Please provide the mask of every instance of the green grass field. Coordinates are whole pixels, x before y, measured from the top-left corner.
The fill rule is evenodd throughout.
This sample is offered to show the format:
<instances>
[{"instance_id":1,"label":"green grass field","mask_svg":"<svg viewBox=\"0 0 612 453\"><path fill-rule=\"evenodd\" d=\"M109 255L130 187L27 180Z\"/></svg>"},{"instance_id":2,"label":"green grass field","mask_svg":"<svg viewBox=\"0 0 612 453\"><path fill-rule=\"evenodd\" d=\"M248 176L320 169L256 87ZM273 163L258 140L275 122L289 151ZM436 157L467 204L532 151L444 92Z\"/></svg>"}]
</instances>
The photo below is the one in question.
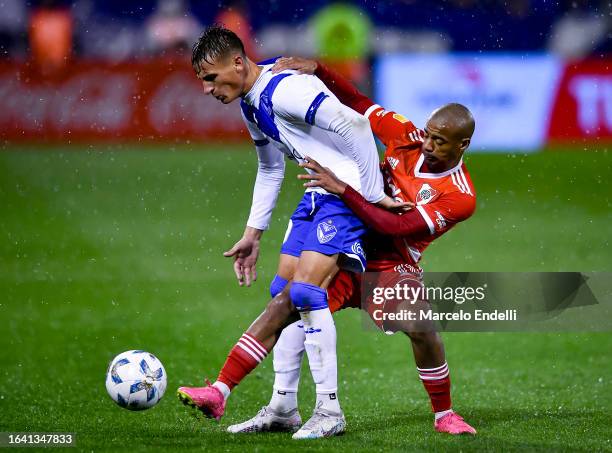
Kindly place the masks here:
<instances>
[{"instance_id":1,"label":"green grass field","mask_svg":"<svg viewBox=\"0 0 612 453\"><path fill-rule=\"evenodd\" d=\"M348 432L343 437L300 444L283 434L235 437L225 433L225 427L254 414L269 399L273 374L270 359L245 380L228 402L227 416L219 423L195 419L174 397L179 384L199 384L205 376L214 378L228 351L265 304L287 218L301 194L291 165L271 229L263 238L259 280L252 289L238 288L229 262L221 255L241 234L247 215L257 160L246 148L106 147L74 148L12 148L0 154L0 323L0 431L76 431L78 450L137 451L149 449L217 451L326 450L346 451L421 450L567 450L612 451L612 334L460 333L444 335L453 381L455 408L480 431L476 438L455 438L434 433L426 395L417 376L407 339L363 331L358 311L346 311L337 315L340 398L348 420ZM552 152L529 155L473 155L466 158L480 197L475 216L430 247L422 264L429 271L612 271L611 232L612 156L605 150ZM103 383L107 364L114 355L127 349L146 349L160 357L169 375L167 395L157 407L136 414L119 408L108 397ZM305 366L301 386L300 404L303 417L309 416L314 400L313 385Z\"/></svg>"}]
</instances>

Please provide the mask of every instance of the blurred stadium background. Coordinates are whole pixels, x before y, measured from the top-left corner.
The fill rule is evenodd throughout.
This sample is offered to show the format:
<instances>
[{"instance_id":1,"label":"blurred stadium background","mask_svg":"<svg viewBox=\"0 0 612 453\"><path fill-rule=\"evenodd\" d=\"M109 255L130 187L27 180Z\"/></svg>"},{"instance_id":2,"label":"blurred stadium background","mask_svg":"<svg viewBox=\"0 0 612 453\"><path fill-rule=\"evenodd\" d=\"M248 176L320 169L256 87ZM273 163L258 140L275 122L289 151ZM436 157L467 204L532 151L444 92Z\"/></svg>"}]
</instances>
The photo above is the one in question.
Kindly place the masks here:
<instances>
[{"instance_id":1,"label":"blurred stadium background","mask_svg":"<svg viewBox=\"0 0 612 453\"><path fill-rule=\"evenodd\" d=\"M301 195L295 169L290 165L271 229L263 238L259 281L250 289L237 288L229 262L220 255L242 234L257 163L236 105L223 106L204 96L189 64L191 44L204 26L219 21L239 33L256 59L288 54L315 57L335 67L386 107L394 109L421 125L432 108L450 100L464 103L476 113L477 133L466 160L480 198L475 216L432 245L422 264L428 271L611 271L611 162L609 148L612 139L611 10L610 1L485 0L352 2L345 3L281 1L217 2L87 0L71 2L1 0L0 5L0 324L0 431L76 431L80 450L196 449L227 450L297 448L285 435L233 438L224 434L224 427L254 413L269 397L272 374L270 362L254 373L230 400L228 415L220 425L193 420L171 394L179 384L195 384L218 369L231 345L264 306L288 216ZM480 432L474 440L436 436L405 339L364 332L357 312L338 314L339 358L343 402L350 428L346 436L309 446L313 449L611 450L609 416L612 405L612 339L609 333L445 334L455 393L455 404ZM106 396L103 382L106 363L120 351L136 348L149 350L162 359L169 374L169 392L159 406L140 415L121 410ZM313 404L313 388L305 368L300 401L305 416Z\"/></svg>"}]
</instances>

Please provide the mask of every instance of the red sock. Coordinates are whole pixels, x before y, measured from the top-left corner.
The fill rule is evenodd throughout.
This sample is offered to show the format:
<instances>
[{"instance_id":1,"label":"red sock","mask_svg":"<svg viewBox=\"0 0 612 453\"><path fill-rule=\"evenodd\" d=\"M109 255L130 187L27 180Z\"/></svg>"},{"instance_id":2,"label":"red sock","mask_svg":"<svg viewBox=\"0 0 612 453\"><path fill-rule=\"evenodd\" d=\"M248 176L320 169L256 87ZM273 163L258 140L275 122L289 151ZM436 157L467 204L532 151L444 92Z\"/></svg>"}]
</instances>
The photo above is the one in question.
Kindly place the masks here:
<instances>
[{"instance_id":1,"label":"red sock","mask_svg":"<svg viewBox=\"0 0 612 453\"><path fill-rule=\"evenodd\" d=\"M430 398L432 409L434 413L445 411L452 408L450 391L451 384L448 366L446 362L439 367L426 369L424 368L417 368L421 380Z\"/></svg>"},{"instance_id":2,"label":"red sock","mask_svg":"<svg viewBox=\"0 0 612 453\"><path fill-rule=\"evenodd\" d=\"M262 344L251 335L244 333L237 343L230 352L223 366L217 379L227 385L231 389L240 383L242 379L258 366L261 361L267 356L268 352Z\"/></svg>"}]
</instances>

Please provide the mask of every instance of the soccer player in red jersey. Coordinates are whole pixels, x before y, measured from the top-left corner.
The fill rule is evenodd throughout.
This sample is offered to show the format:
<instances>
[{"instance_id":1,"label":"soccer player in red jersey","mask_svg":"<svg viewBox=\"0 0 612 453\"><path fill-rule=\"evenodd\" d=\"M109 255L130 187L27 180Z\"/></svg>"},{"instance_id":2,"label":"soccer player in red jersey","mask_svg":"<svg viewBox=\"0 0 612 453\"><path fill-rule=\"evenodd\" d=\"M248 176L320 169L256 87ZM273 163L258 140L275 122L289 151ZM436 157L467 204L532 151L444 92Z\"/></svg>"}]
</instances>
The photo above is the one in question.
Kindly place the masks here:
<instances>
[{"instance_id":1,"label":"soccer player in red jersey","mask_svg":"<svg viewBox=\"0 0 612 453\"><path fill-rule=\"evenodd\" d=\"M373 132L386 146L382 169L389 193L399 201L414 203L415 209L400 216L370 204L351 188L313 161L302 165L315 173L299 176L309 181L304 186L318 186L338 195L369 226L378 234L367 241L368 271L395 272L395 277L383 276L385 287L393 287L393 279L406 281L406 276L411 276L414 281L420 281L421 270L418 266L422 253L431 242L457 224L471 216L475 208L475 190L461 156L468 147L475 127L473 117L467 108L458 104L449 104L433 112L428 121L425 130L420 130L401 115L386 111L361 93L340 76L313 61L294 58L277 60L277 70L289 68L317 75L344 104L363 114L369 119ZM451 409L449 373L440 336L434 331L417 331L406 331L411 339L418 371L431 400L436 430L453 433L476 433ZM341 271L328 289L330 310L334 311L349 306L360 307L360 278ZM385 330L394 326L379 325Z\"/></svg>"},{"instance_id":2,"label":"soccer player in red jersey","mask_svg":"<svg viewBox=\"0 0 612 453\"><path fill-rule=\"evenodd\" d=\"M401 216L369 204L359 193L313 161L301 165L312 173L299 176L306 181L305 186L318 186L338 195L376 234L368 242L368 271L381 272L384 285L390 287L397 281L409 279L420 286L422 272L418 265L422 253L431 242L457 224L471 216L475 208L475 191L462 158L474 131L474 121L468 109L458 104L449 104L433 112L424 130L420 130L401 115L386 111L362 94L340 76L311 60L288 58L277 61L278 70L290 68L317 75L344 104L365 115L370 121L373 132L387 146L381 166L389 193L398 200L415 206ZM296 393L305 338L303 328L298 328L295 314L286 287L250 327L231 352L217 379L233 388L265 357L259 351L270 350L275 344L274 365L276 376L272 401L251 420L229 427L229 432L258 432L279 429L296 429L300 423ZM438 333L430 329L414 330L405 330L410 338L419 375L430 398L437 431L454 434L477 432L452 410L450 392L450 378L442 341ZM330 311L360 306L360 279L347 272L339 272L327 289ZM393 330L395 326L378 322L383 330Z\"/></svg>"}]
</instances>

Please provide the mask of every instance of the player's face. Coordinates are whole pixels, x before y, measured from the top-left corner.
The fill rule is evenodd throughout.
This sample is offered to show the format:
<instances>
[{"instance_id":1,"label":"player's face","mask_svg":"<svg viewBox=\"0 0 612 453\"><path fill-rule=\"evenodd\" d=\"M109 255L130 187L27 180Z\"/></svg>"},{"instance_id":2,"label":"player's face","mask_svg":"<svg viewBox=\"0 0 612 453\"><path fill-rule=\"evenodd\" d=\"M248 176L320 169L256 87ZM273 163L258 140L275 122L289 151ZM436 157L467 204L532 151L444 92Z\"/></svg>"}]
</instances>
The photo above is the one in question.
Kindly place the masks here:
<instances>
[{"instance_id":1,"label":"player's face","mask_svg":"<svg viewBox=\"0 0 612 453\"><path fill-rule=\"evenodd\" d=\"M234 55L212 61L212 63L203 60L200 65L201 71L196 75L202 82L205 94L214 96L216 99L225 104L229 104L243 94L246 76L246 61L241 55Z\"/></svg>"},{"instance_id":2,"label":"player's face","mask_svg":"<svg viewBox=\"0 0 612 453\"><path fill-rule=\"evenodd\" d=\"M428 168L433 172L438 173L443 172L452 168L458 163L465 149L469 144L469 140L463 139L458 139L456 132L453 127L435 118L430 118L427 123L425 129L425 136L422 149Z\"/></svg>"}]
</instances>

